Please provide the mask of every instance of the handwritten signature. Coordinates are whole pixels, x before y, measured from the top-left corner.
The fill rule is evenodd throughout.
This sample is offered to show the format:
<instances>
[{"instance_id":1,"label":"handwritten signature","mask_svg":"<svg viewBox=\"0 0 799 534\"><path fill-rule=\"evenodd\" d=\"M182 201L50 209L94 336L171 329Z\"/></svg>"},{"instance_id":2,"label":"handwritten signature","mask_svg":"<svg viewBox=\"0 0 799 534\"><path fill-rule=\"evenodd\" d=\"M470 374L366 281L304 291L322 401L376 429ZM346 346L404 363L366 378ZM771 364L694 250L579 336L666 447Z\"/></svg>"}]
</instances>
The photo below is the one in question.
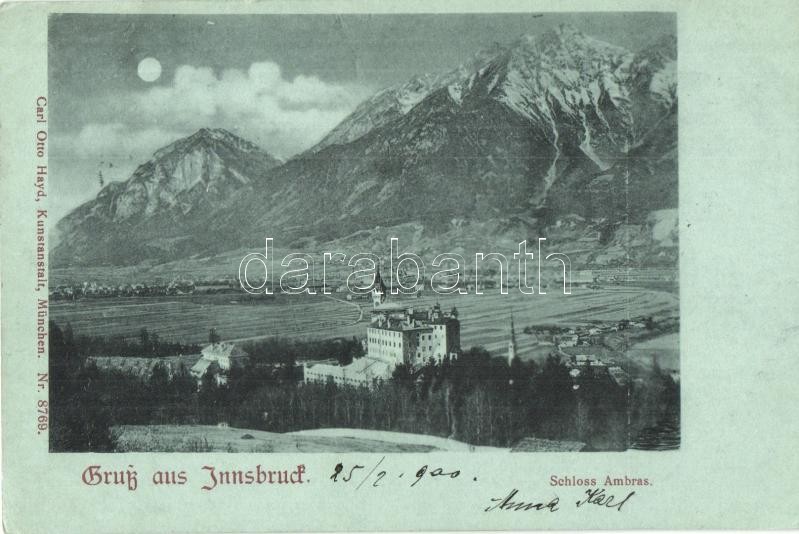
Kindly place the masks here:
<instances>
[{"instance_id":1,"label":"handwritten signature","mask_svg":"<svg viewBox=\"0 0 799 534\"><path fill-rule=\"evenodd\" d=\"M542 511L555 512L559 510L560 499L557 495L548 500L544 499L522 500L514 500L520 491L514 488L506 497L491 498L492 505L485 508L484 512L489 512L502 510L509 511ZM635 493L631 492L621 499L612 494L608 494L603 488L592 488L585 491L585 497L576 502L577 509L585 505L593 505L605 508L621 511L625 504L629 502Z\"/></svg>"}]
</instances>

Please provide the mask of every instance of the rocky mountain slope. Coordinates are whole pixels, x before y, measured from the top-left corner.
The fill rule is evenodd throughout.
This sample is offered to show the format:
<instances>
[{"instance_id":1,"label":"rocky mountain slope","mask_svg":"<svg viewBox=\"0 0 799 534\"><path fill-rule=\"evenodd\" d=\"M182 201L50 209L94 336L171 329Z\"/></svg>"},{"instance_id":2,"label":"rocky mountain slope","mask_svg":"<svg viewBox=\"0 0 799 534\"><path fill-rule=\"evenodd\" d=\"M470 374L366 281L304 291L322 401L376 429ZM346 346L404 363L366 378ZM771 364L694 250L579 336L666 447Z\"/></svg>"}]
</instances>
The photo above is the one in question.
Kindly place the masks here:
<instances>
[{"instance_id":1,"label":"rocky mountain slope","mask_svg":"<svg viewBox=\"0 0 799 534\"><path fill-rule=\"evenodd\" d=\"M600 235L593 248L618 244L614 232L631 225L646 228L653 212L677 208L677 132L676 43L670 36L637 53L588 37L570 26L560 26L542 35L522 37L508 46L481 51L465 64L443 74L422 76L380 92L366 101L316 146L282 165L250 144L221 133L195 156L170 156L175 150L162 149L127 182L106 187L95 200L77 209L60 224L69 243L55 255L62 263L159 261L192 254L211 254L239 247L257 248L266 234L294 247L313 247L331 241L413 222L418 242L438 243L445 252L454 234L473 244L555 235L566 215L581 221L569 239ZM102 250L123 238L131 240L129 249L112 256ZM648 250L638 255L662 255L663 241L635 244ZM192 146L194 137L214 137L202 131L174 145Z\"/></svg>"},{"instance_id":2,"label":"rocky mountain slope","mask_svg":"<svg viewBox=\"0 0 799 534\"><path fill-rule=\"evenodd\" d=\"M215 210L230 206L238 194L251 192L265 171L278 166L281 162L253 144L223 129L203 129L156 151L151 160L139 166L127 181L109 183L100 191L95 199L80 206L58 222L59 243L54 252L56 263L66 265L95 264L125 264L174 255L175 246L185 241L193 243L192 232L202 232L205 218Z\"/></svg>"}]
</instances>

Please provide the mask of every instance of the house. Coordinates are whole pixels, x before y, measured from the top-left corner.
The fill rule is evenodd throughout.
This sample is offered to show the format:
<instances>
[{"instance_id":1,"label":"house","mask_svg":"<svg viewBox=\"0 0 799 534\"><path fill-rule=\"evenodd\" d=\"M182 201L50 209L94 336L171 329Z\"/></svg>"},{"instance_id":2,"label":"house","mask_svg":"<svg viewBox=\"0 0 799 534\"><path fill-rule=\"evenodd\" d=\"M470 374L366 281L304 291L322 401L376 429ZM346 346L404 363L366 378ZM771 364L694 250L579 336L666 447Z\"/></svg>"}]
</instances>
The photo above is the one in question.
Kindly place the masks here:
<instances>
[{"instance_id":1,"label":"house","mask_svg":"<svg viewBox=\"0 0 799 534\"><path fill-rule=\"evenodd\" d=\"M593 271L589 270L576 270L571 273L570 280L572 285L587 285L595 283L595 277ZM558 281L562 281L562 277Z\"/></svg>"},{"instance_id":2,"label":"house","mask_svg":"<svg viewBox=\"0 0 799 534\"><path fill-rule=\"evenodd\" d=\"M200 356L197 354L189 355L184 355L161 357L139 357L117 356L91 356L87 358L87 362L93 362L99 369L106 370L114 370L137 376L143 378L149 378L152 374L154 367L160 363L164 366L170 378L180 371L181 367L189 369L197 362Z\"/></svg>"},{"instance_id":3,"label":"house","mask_svg":"<svg viewBox=\"0 0 799 534\"><path fill-rule=\"evenodd\" d=\"M220 365L215 361L201 358L191 369L191 373L198 383L198 387L201 385L203 377L207 375L214 377L217 386L225 385L227 381L222 377Z\"/></svg>"},{"instance_id":4,"label":"house","mask_svg":"<svg viewBox=\"0 0 799 534\"><path fill-rule=\"evenodd\" d=\"M371 388L379 381L390 378L393 368L389 363L367 357L363 357L354 360L351 364L344 366L326 363L318 363L311 365L303 363L303 379L305 383L325 383L330 380L340 387L346 385L356 387L363 386Z\"/></svg>"},{"instance_id":5,"label":"house","mask_svg":"<svg viewBox=\"0 0 799 534\"><path fill-rule=\"evenodd\" d=\"M630 384L629 375L620 367L616 366L612 366L608 368L608 373L610 377L618 387L626 387Z\"/></svg>"},{"instance_id":6,"label":"house","mask_svg":"<svg viewBox=\"0 0 799 534\"><path fill-rule=\"evenodd\" d=\"M229 372L232 366L237 365L243 365L248 357L247 353L233 343L227 342L218 342L207 345L202 351L200 359L195 363L190 372L200 385L205 375L209 374L213 376L218 386L226 385Z\"/></svg>"},{"instance_id":7,"label":"house","mask_svg":"<svg viewBox=\"0 0 799 534\"><path fill-rule=\"evenodd\" d=\"M579 339L579 335L575 334L571 334L564 336L560 336L558 340L558 345L561 347L572 347L577 346Z\"/></svg>"}]
</instances>

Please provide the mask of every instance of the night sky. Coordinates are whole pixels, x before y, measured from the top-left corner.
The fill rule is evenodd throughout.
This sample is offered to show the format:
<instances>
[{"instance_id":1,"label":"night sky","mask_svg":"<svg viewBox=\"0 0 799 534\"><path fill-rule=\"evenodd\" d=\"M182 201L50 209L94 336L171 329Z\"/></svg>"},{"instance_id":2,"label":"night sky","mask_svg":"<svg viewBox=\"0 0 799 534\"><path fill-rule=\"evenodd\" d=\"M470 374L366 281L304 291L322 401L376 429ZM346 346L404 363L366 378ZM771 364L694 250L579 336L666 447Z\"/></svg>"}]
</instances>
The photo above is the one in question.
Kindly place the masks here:
<instances>
[{"instance_id":1,"label":"night sky","mask_svg":"<svg viewBox=\"0 0 799 534\"><path fill-rule=\"evenodd\" d=\"M50 165L56 205L50 208L59 217L99 191L97 172L101 169L106 181L127 179L136 166L148 160L153 151L204 126L226 128L256 143L282 159L311 147L363 100L377 90L421 73L448 71L494 42L506 44L525 34L539 34L562 22L573 24L586 34L636 51L664 34L676 32L673 14L631 13L625 14L578 14L422 15L101 15L71 14L51 15L49 39L49 105L51 144ZM136 71L144 58L156 58L163 69L158 79L147 83Z\"/></svg>"}]
</instances>

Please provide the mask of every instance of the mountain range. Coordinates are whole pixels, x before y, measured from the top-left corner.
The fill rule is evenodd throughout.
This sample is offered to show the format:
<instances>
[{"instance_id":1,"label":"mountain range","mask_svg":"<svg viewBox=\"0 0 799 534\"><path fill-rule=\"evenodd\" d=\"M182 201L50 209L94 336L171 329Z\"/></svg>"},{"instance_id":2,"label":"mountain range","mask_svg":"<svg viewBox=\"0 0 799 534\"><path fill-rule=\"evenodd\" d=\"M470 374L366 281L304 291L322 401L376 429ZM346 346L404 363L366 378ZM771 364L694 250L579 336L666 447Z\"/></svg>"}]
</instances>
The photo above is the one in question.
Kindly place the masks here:
<instances>
[{"instance_id":1,"label":"mountain range","mask_svg":"<svg viewBox=\"0 0 799 534\"><path fill-rule=\"evenodd\" d=\"M352 248L397 229L408 247L444 251L501 242L560 235L583 253L582 264L631 260L644 264L676 262L677 154L677 115L676 38L667 35L636 53L590 37L564 24L538 36L526 35L506 46L495 45L448 72L420 76L381 91L362 103L314 147L284 162L224 129L204 129L159 150L126 181L107 184L94 199L75 209L58 223L59 242L53 251L54 266L125 265L209 256L238 248L260 249L266 235L302 251L331 242Z\"/></svg>"}]
</instances>

